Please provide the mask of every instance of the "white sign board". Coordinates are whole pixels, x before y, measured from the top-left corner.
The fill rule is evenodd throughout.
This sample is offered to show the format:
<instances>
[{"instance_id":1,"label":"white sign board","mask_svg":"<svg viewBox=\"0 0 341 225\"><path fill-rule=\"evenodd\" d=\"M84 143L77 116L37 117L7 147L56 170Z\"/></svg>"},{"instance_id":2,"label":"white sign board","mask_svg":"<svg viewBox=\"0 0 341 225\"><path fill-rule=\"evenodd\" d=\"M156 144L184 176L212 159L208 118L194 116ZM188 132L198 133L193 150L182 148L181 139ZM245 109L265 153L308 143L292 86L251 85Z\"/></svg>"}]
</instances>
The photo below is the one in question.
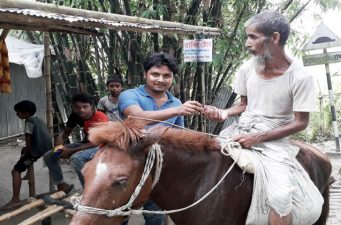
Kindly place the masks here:
<instances>
[{"instance_id":1,"label":"white sign board","mask_svg":"<svg viewBox=\"0 0 341 225\"><path fill-rule=\"evenodd\" d=\"M195 40L184 40L183 47L184 58L184 62L211 62L212 60L212 48L213 44L212 39L199 39Z\"/></svg>"},{"instance_id":2,"label":"white sign board","mask_svg":"<svg viewBox=\"0 0 341 225\"><path fill-rule=\"evenodd\" d=\"M332 63L341 62L341 52L332 52L323 54L308 55L303 57L304 66L310 66L324 64Z\"/></svg>"},{"instance_id":3,"label":"white sign board","mask_svg":"<svg viewBox=\"0 0 341 225\"><path fill-rule=\"evenodd\" d=\"M318 26L318 27L315 32L310 39L305 45L303 48L304 51L306 51L318 49L324 49L328 48L341 46L341 39L336 35L326 26L322 23Z\"/></svg>"}]
</instances>

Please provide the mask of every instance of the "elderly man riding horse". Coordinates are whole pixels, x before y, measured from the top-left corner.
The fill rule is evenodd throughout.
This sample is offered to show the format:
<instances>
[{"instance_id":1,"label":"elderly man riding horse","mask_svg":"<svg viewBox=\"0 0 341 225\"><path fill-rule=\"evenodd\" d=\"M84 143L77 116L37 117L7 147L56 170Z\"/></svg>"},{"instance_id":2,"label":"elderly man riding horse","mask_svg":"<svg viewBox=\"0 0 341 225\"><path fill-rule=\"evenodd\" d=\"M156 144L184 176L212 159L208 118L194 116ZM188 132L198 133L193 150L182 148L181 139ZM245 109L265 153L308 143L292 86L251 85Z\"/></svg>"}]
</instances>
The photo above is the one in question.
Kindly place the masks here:
<instances>
[{"instance_id":1,"label":"elderly man riding horse","mask_svg":"<svg viewBox=\"0 0 341 225\"><path fill-rule=\"evenodd\" d=\"M255 15L246 22L245 27L247 38L245 46L254 56L242 65L237 74L234 91L242 97L239 104L228 109L222 110L209 105L205 109L205 114L207 118L223 122L229 116L241 115L238 123L229 127L220 134L240 143L246 149L251 149L244 151L252 160L256 168L254 182L253 197L246 224L268 224L272 225L313 224L319 217L323 203L323 199L319 191L312 182L306 172L295 158L298 152L285 137L305 129L309 121L309 113L316 109L313 78L305 72L301 63L288 57L284 50L284 46L288 38L290 29L288 21L278 12L268 10Z\"/></svg>"}]
</instances>

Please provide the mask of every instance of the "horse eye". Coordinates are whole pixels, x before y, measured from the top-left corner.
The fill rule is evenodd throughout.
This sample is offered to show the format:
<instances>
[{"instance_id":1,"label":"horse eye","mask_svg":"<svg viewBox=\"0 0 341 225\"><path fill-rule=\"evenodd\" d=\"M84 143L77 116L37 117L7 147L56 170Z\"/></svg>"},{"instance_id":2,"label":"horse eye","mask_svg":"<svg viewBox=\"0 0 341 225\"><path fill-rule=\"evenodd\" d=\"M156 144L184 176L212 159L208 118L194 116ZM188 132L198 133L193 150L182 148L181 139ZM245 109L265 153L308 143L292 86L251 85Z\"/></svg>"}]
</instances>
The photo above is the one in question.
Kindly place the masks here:
<instances>
[{"instance_id":1,"label":"horse eye","mask_svg":"<svg viewBox=\"0 0 341 225\"><path fill-rule=\"evenodd\" d=\"M121 177L123 178L119 178L114 181L113 184L114 187L119 187L125 185L127 183L128 179L127 177Z\"/></svg>"}]
</instances>

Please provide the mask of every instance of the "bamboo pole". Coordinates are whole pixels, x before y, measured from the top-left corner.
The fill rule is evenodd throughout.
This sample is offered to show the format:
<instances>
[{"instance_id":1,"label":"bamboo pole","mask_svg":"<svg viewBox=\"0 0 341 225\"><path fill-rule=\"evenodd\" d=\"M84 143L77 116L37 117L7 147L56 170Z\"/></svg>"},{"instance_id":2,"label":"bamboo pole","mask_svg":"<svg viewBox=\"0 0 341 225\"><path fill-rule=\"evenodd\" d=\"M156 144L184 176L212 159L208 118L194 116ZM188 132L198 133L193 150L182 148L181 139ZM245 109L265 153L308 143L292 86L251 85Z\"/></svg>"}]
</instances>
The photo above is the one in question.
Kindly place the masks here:
<instances>
[{"instance_id":1,"label":"bamboo pole","mask_svg":"<svg viewBox=\"0 0 341 225\"><path fill-rule=\"evenodd\" d=\"M218 28L207 27L201 26L197 26L180 23L165 21L155 20L117 14L100 12L93 11L81 9L72 8L53 4L20 0L12 1L14 0L0 0L0 8L8 8L29 9L38 10L46 12L62 14L74 16L78 16L88 18L94 18L100 20L107 20L113 22L125 22L138 24L159 25L160 27L177 29L178 28L193 31L200 33L208 33L214 35L220 34L221 30ZM173 33L177 33L177 31L173 31Z\"/></svg>"},{"instance_id":2,"label":"bamboo pole","mask_svg":"<svg viewBox=\"0 0 341 225\"><path fill-rule=\"evenodd\" d=\"M40 199L38 199L15 210L11 212L7 213L4 214L0 216L0 222L10 219L22 213L30 210L36 207L44 205L44 201ZM60 199L66 196L66 194L62 191L58 192L57 192L49 196L52 198L55 199Z\"/></svg>"},{"instance_id":3,"label":"bamboo pole","mask_svg":"<svg viewBox=\"0 0 341 225\"><path fill-rule=\"evenodd\" d=\"M64 210L64 207L62 206L53 205L49 205L46 209L37 213L31 217L25 220L18 224L19 225L29 225L34 224L47 218L59 212ZM66 201L70 201L70 199L74 196L78 196L78 193L76 193L72 195L65 199L62 200Z\"/></svg>"},{"instance_id":4,"label":"bamboo pole","mask_svg":"<svg viewBox=\"0 0 341 225\"><path fill-rule=\"evenodd\" d=\"M76 211L71 209L65 209L64 211L67 218L73 217L75 215Z\"/></svg>"},{"instance_id":5,"label":"bamboo pole","mask_svg":"<svg viewBox=\"0 0 341 225\"><path fill-rule=\"evenodd\" d=\"M52 105L52 95L51 76L50 63L51 57L49 45L49 33L45 32L44 35L44 70L46 94L46 120L50 138L53 138L53 124Z\"/></svg>"},{"instance_id":6,"label":"bamboo pole","mask_svg":"<svg viewBox=\"0 0 341 225\"><path fill-rule=\"evenodd\" d=\"M49 33L48 32L44 32L44 74L45 80L46 100L46 122L49 134L52 141L53 141L53 117L52 98L52 94L51 73L51 61L50 44L50 40ZM54 190L54 186L52 183L50 175L49 176L49 190L52 191ZM52 224L50 219L48 219L44 221L43 220L42 224L50 225Z\"/></svg>"},{"instance_id":7,"label":"bamboo pole","mask_svg":"<svg viewBox=\"0 0 341 225\"><path fill-rule=\"evenodd\" d=\"M45 219L45 218L50 217L50 216L55 214L63 210L64 208L63 206L51 205L44 210L39 212L33 216L25 220L18 224L19 225L29 225L34 224Z\"/></svg>"}]
</instances>

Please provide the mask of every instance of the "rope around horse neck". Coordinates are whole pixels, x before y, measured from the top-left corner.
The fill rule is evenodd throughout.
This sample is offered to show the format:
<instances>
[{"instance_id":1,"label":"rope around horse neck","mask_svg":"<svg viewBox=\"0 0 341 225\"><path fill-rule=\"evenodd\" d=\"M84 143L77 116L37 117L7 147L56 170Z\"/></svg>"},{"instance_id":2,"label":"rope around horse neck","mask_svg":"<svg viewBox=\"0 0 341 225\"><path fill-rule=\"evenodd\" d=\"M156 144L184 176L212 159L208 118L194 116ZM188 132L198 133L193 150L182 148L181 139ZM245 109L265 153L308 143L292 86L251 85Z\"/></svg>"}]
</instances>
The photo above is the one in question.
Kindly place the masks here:
<instances>
[{"instance_id":1,"label":"rope around horse neck","mask_svg":"<svg viewBox=\"0 0 341 225\"><path fill-rule=\"evenodd\" d=\"M188 209L198 204L208 197L213 191L215 191L225 178L230 172L236 163L236 160L232 164L215 186L212 189L199 199L193 203L185 207L178 209L172 210L156 211L152 211L140 209L131 209L133 203L140 192L142 188L152 169L155 159L155 154L162 158L161 150L159 145L155 144L149 152L147 158L144 170L141 178L139 183L135 189L127 204L118 208L110 210L81 205L80 202L80 197L73 197L71 200L75 210L90 214L105 215L109 217L118 216L125 216L145 214L170 214L180 212ZM162 164L162 159L159 159L156 166L161 168L156 168L156 173L155 178L153 184L153 188L159 179L155 179L160 177ZM227 146L222 146L221 153L226 156L224 148ZM228 144L227 147L231 147Z\"/></svg>"}]
</instances>

